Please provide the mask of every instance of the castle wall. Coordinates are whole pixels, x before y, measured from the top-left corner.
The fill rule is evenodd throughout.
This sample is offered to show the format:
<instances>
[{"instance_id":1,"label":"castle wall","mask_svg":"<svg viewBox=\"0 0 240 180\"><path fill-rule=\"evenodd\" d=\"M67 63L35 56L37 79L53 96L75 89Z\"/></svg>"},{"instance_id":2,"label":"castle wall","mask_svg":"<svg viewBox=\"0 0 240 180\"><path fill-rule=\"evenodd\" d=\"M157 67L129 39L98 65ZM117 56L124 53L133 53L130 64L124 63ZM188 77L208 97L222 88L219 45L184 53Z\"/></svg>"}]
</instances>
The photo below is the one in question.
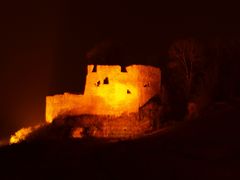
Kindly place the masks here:
<instances>
[{"instance_id":1,"label":"castle wall","mask_svg":"<svg viewBox=\"0 0 240 180\"><path fill-rule=\"evenodd\" d=\"M64 95L47 96L46 101L46 121L51 122L55 118L60 115L76 115L85 114L108 115L113 115L117 116L126 113L137 112L139 107L143 105L148 100L153 96L160 92L160 69L155 67L150 66L136 65L129 66L126 68L127 72L121 72L121 66L97 66L97 72L92 72L93 68L93 65L89 65L85 88L84 95L77 95L66 93L62 94Z\"/></svg>"}]
</instances>

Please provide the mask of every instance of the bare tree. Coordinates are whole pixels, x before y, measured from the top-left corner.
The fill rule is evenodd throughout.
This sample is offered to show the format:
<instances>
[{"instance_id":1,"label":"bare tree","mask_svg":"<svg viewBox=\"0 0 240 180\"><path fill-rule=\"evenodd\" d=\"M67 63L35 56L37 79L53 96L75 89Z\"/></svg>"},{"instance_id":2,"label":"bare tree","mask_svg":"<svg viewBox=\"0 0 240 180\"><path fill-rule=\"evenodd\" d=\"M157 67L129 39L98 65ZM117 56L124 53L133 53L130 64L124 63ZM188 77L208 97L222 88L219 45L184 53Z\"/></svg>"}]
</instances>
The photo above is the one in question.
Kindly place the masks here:
<instances>
[{"instance_id":1,"label":"bare tree","mask_svg":"<svg viewBox=\"0 0 240 180\"><path fill-rule=\"evenodd\" d=\"M169 56L171 60L172 68L173 66L179 69L180 74L179 74L184 80L186 96L189 98L194 76L196 71L196 67L197 69L201 63L202 59L202 49L200 45L196 40L192 39L183 39L185 40L180 40L173 43L169 50Z\"/></svg>"}]
</instances>

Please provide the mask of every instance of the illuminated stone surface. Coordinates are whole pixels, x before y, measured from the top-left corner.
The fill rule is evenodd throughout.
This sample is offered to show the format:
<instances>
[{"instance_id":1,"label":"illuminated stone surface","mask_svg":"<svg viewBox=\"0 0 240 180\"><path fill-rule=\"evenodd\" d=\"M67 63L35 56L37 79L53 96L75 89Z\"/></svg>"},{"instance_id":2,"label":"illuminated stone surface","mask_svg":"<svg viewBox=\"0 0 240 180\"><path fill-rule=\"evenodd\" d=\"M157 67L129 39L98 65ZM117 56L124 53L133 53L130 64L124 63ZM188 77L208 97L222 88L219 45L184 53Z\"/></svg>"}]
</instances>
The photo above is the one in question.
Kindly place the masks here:
<instances>
[{"instance_id":1,"label":"illuminated stone surface","mask_svg":"<svg viewBox=\"0 0 240 180\"><path fill-rule=\"evenodd\" d=\"M88 68L88 72L86 82L84 95L78 94L80 95L65 93L61 95L47 96L46 101L46 122L52 122L52 120L60 115L79 115L84 114L107 115L113 115L117 116L125 113L138 112L138 109L152 97L160 92L160 69L155 67L150 66L138 65L134 65L126 67L127 72L121 72L121 66L103 66L101 65L97 66L97 72L92 72L94 66L89 64ZM104 84L104 79L108 78L108 84Z\"/></svg>"},{"instance_id":2,"label":"illuminated stone surface","mask_svg":"<svg viewBox=\"0 0 240 180\"><path fill-rule=\"evenodd\" d=\"M79 95L67 93L46 97L46 120L49 124L56 118L60 116L78 116L86 114L99 116L93 120L96 122L100 121L101 127L94 130L94 123L89 125L89 122L92 122L92 119L85 120L85 125L92 130L91 135L99 137L128 137L137 135L147 129L151 129L151 119L147 118L145 122L140 120L138 114L140 106L141 107L152 97L160 93L160 82L161 78L160 69L152 66L137 65L133 65L126 67L127 72L121 72L121 66L97 65L97 72L93 72L94 65L88 65L88 72L86 80L84 95L80 94ZM73 137L81 137L83 132L80 127L76 128L73 132ZM135 114L134 117L129 114ZM102 118L106 116L109 118Z\"/></svg>"}]
</instances>

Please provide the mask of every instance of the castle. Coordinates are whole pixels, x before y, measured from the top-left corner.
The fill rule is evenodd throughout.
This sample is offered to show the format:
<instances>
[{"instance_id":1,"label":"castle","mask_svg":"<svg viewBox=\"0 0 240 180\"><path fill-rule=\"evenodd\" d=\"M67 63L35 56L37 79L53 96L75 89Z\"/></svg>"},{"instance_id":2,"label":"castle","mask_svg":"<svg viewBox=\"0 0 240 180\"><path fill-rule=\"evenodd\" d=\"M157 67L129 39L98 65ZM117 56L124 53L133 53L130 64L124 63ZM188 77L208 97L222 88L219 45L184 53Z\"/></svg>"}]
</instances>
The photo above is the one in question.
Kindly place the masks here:
<instances>
[{"instance_id":1,"label":"castle","mask_svg":"<svg viewBox=\"0 0 240 180\"><path fill-rule=\"evenodd\" d=\"M73 116L86 115L105 115L117 117L126 114L137 113L140 107L144 105L149 99L160 92L161 77L161 73L159 68L151 66L139 65L126 66L126 71L121 71L121 66L115 65L88 65L88 69L85 87L84 94L73 94L67 93L46 97L46 121L50 123L56 118L62 115L69 115Z\"/></svg>"}]
</instances>

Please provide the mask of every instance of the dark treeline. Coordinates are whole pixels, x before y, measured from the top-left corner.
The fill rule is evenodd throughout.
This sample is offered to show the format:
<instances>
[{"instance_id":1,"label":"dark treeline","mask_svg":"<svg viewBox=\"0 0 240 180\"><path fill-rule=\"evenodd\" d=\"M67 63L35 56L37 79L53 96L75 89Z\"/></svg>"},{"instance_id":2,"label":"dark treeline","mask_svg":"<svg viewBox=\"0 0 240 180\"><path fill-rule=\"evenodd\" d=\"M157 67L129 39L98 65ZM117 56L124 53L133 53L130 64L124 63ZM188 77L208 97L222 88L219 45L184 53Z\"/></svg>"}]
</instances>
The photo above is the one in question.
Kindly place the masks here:
<instances>
[{"instance_id":1,"label":"dark treeline","mask_svg":"<svg viewBox=\"0 0 240 180\"><path fill-rule=\"evenodd\" d=\"M177 38L161 46L154 43L139 43L127 41L118 41L108 40L100 43L86 53L86 58L89 64L119 64L123 66L134 64L144 64L157 66L161 68L162 74L162 103L165 104L167 111L169 111L171 118L178 119L186 118L188 116L196 116L206 108L210 103L218 101L231 101L239 96L240 89L239 85L240 79L238 70L240 66L240 38L234 37L200 38L195 38L190 37L186 38Z\"/></svg>"}]
</instances>

